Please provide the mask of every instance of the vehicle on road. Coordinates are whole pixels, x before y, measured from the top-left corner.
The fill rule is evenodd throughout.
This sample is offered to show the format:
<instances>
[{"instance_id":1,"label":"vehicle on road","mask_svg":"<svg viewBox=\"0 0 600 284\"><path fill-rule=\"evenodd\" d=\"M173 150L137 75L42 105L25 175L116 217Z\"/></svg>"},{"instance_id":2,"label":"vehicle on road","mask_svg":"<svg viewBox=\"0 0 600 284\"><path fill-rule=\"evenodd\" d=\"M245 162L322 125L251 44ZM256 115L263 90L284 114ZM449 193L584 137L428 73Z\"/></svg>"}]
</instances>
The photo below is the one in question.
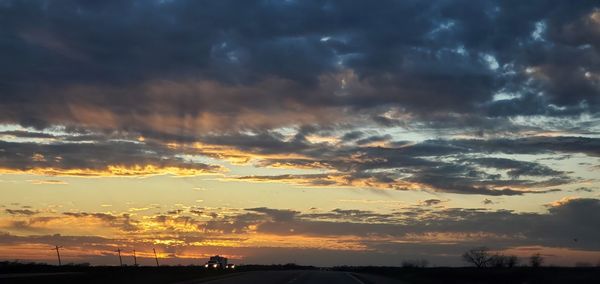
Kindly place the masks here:
<instances>
[{"instance_id":1,"label":"vehicle on road","mask_svg":"<svg viewBox=\"0 0 600 284\"><path fill-rule=\"evenodd\" d=\"M209 261L205 264L205 268L214 269L234 269L236 265L232 264L228 264L228 260L226 257L222 257L218 255L209 258Z\"/></svg>"}]
</instances>

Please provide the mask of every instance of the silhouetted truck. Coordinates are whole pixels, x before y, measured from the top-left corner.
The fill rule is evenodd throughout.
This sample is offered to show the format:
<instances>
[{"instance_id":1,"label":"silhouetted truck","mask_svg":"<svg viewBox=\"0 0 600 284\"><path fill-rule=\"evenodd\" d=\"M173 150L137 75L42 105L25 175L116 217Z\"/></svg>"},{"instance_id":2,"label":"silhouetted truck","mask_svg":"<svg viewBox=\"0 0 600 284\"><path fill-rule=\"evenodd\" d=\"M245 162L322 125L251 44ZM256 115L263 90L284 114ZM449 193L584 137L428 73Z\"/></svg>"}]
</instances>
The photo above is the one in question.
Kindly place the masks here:
<instances>
[{"instance_id":1,"label":"silhouetted truck","mask_svg":"<svg viewBox=\"0 0 600 284\"><path fill-rule=\"evenodd\" d=\"M206 268L217 269L227 269L227 268L231 269L235 268L235 264L228 264L228 262L227 258L217 255L209 258L209 260L205 265Z\"/></svg>"}]
</instances>

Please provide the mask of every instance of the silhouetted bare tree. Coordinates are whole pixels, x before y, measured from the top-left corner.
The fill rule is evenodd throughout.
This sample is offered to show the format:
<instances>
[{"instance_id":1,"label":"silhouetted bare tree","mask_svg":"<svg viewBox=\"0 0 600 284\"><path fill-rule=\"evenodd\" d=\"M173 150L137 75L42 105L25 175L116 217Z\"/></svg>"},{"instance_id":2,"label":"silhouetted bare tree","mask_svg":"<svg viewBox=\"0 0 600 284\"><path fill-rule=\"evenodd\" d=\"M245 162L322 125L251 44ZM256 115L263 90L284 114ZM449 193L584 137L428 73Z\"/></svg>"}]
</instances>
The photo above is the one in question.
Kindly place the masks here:
<instances>
[{"instance_id":1,"label":"silhouetted bare tree","mask_svg":"<svg viewBox=\"0 0 600 284\"><path fill-rule=\"evenodd\" d=\"M489 250L487 247L477 247L479 248L474 248L466 252L462 255L463 260L468 263L472 264L479 268L483 268L488 266L491 262L493 258L494 257L490 255Z\"/></svg>"},{"instance_id":2,"label":"silhouetted bare tree","mask_svg":"<svg viewBox=\"0 0 600 284\"><path fill-rule=\"evenodd\" d=\"M530 257L529 260L531 267L540 267L542 264L544 260L542 256L538 253L539 254L535 254Z\"/></svg>"}]
</instances>

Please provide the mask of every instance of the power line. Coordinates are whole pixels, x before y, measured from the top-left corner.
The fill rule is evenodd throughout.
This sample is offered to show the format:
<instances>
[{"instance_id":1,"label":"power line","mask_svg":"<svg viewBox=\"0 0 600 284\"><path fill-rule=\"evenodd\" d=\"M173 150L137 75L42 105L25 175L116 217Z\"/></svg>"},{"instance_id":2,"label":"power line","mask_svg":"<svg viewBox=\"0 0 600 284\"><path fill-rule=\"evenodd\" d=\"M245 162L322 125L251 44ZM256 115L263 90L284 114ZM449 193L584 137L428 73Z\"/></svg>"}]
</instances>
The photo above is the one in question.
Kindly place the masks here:
<instances>
[{"instance_id":1,"label":"power line","mask_svg":"<svg viewBox=\"0 0 600 284\"><path fill-rule=\"evenodd\" d=\"M56 250L58 261L58 265L60 266L62 265L61 260L60 254L59 251L60 248L63 248L63 246L60 246L56 245L55 248L51 249L54 250Z\"/></svg>"},{"instance_id":2,"label":"power line","mask_svg":"<svg viewBox=\"0 0 600 284\"><path fill-rule=\"evenodd\" d=\"M155 248L153 248L153 250L154 254L157 267L159 267L159 264Z\"/></svg>"},{"instance_id":3,"label":"power line","mask_svg":"<svg viewBox=\"0 0 600 284\"><path fill-rule=\"evenodd\" d=\"M134 262L134 266L138 266L137 262L136 251L137 250L133 249L133 256Z\"/></svg>"},{"instance_id":4,"label":"power line","mask_svg":"<svg viewBox=\"0 0 600 284\"><path fill-rule=\"evenodd\" d=\"M120 264L120 266L123 266L121 255L121 251L119 247L117 250Z\"/></svg>"}]
</instances>

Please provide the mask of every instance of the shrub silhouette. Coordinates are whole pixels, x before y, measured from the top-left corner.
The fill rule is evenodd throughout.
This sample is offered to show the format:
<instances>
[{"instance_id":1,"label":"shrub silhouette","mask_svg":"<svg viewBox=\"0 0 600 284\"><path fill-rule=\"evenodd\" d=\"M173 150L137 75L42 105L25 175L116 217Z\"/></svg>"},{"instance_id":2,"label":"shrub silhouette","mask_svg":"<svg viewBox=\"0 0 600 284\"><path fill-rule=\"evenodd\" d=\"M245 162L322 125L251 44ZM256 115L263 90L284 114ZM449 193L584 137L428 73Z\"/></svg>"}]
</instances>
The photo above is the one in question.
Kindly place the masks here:
<instances>
[{"instance_id":1,"label":"shrub silhouette","mask_svg":"<svg viewBox=\"0 0 600 284\"><path fill-rule=\"evenodd\" d=\"M462 255L463 260L468 263L472 264L477 267L479 268L483 268L489 266L493 260L493 256L489 253L489 249L486 247L477 247L479 248L474 248L466 252Z\"/></svg>"}]
</instances>

